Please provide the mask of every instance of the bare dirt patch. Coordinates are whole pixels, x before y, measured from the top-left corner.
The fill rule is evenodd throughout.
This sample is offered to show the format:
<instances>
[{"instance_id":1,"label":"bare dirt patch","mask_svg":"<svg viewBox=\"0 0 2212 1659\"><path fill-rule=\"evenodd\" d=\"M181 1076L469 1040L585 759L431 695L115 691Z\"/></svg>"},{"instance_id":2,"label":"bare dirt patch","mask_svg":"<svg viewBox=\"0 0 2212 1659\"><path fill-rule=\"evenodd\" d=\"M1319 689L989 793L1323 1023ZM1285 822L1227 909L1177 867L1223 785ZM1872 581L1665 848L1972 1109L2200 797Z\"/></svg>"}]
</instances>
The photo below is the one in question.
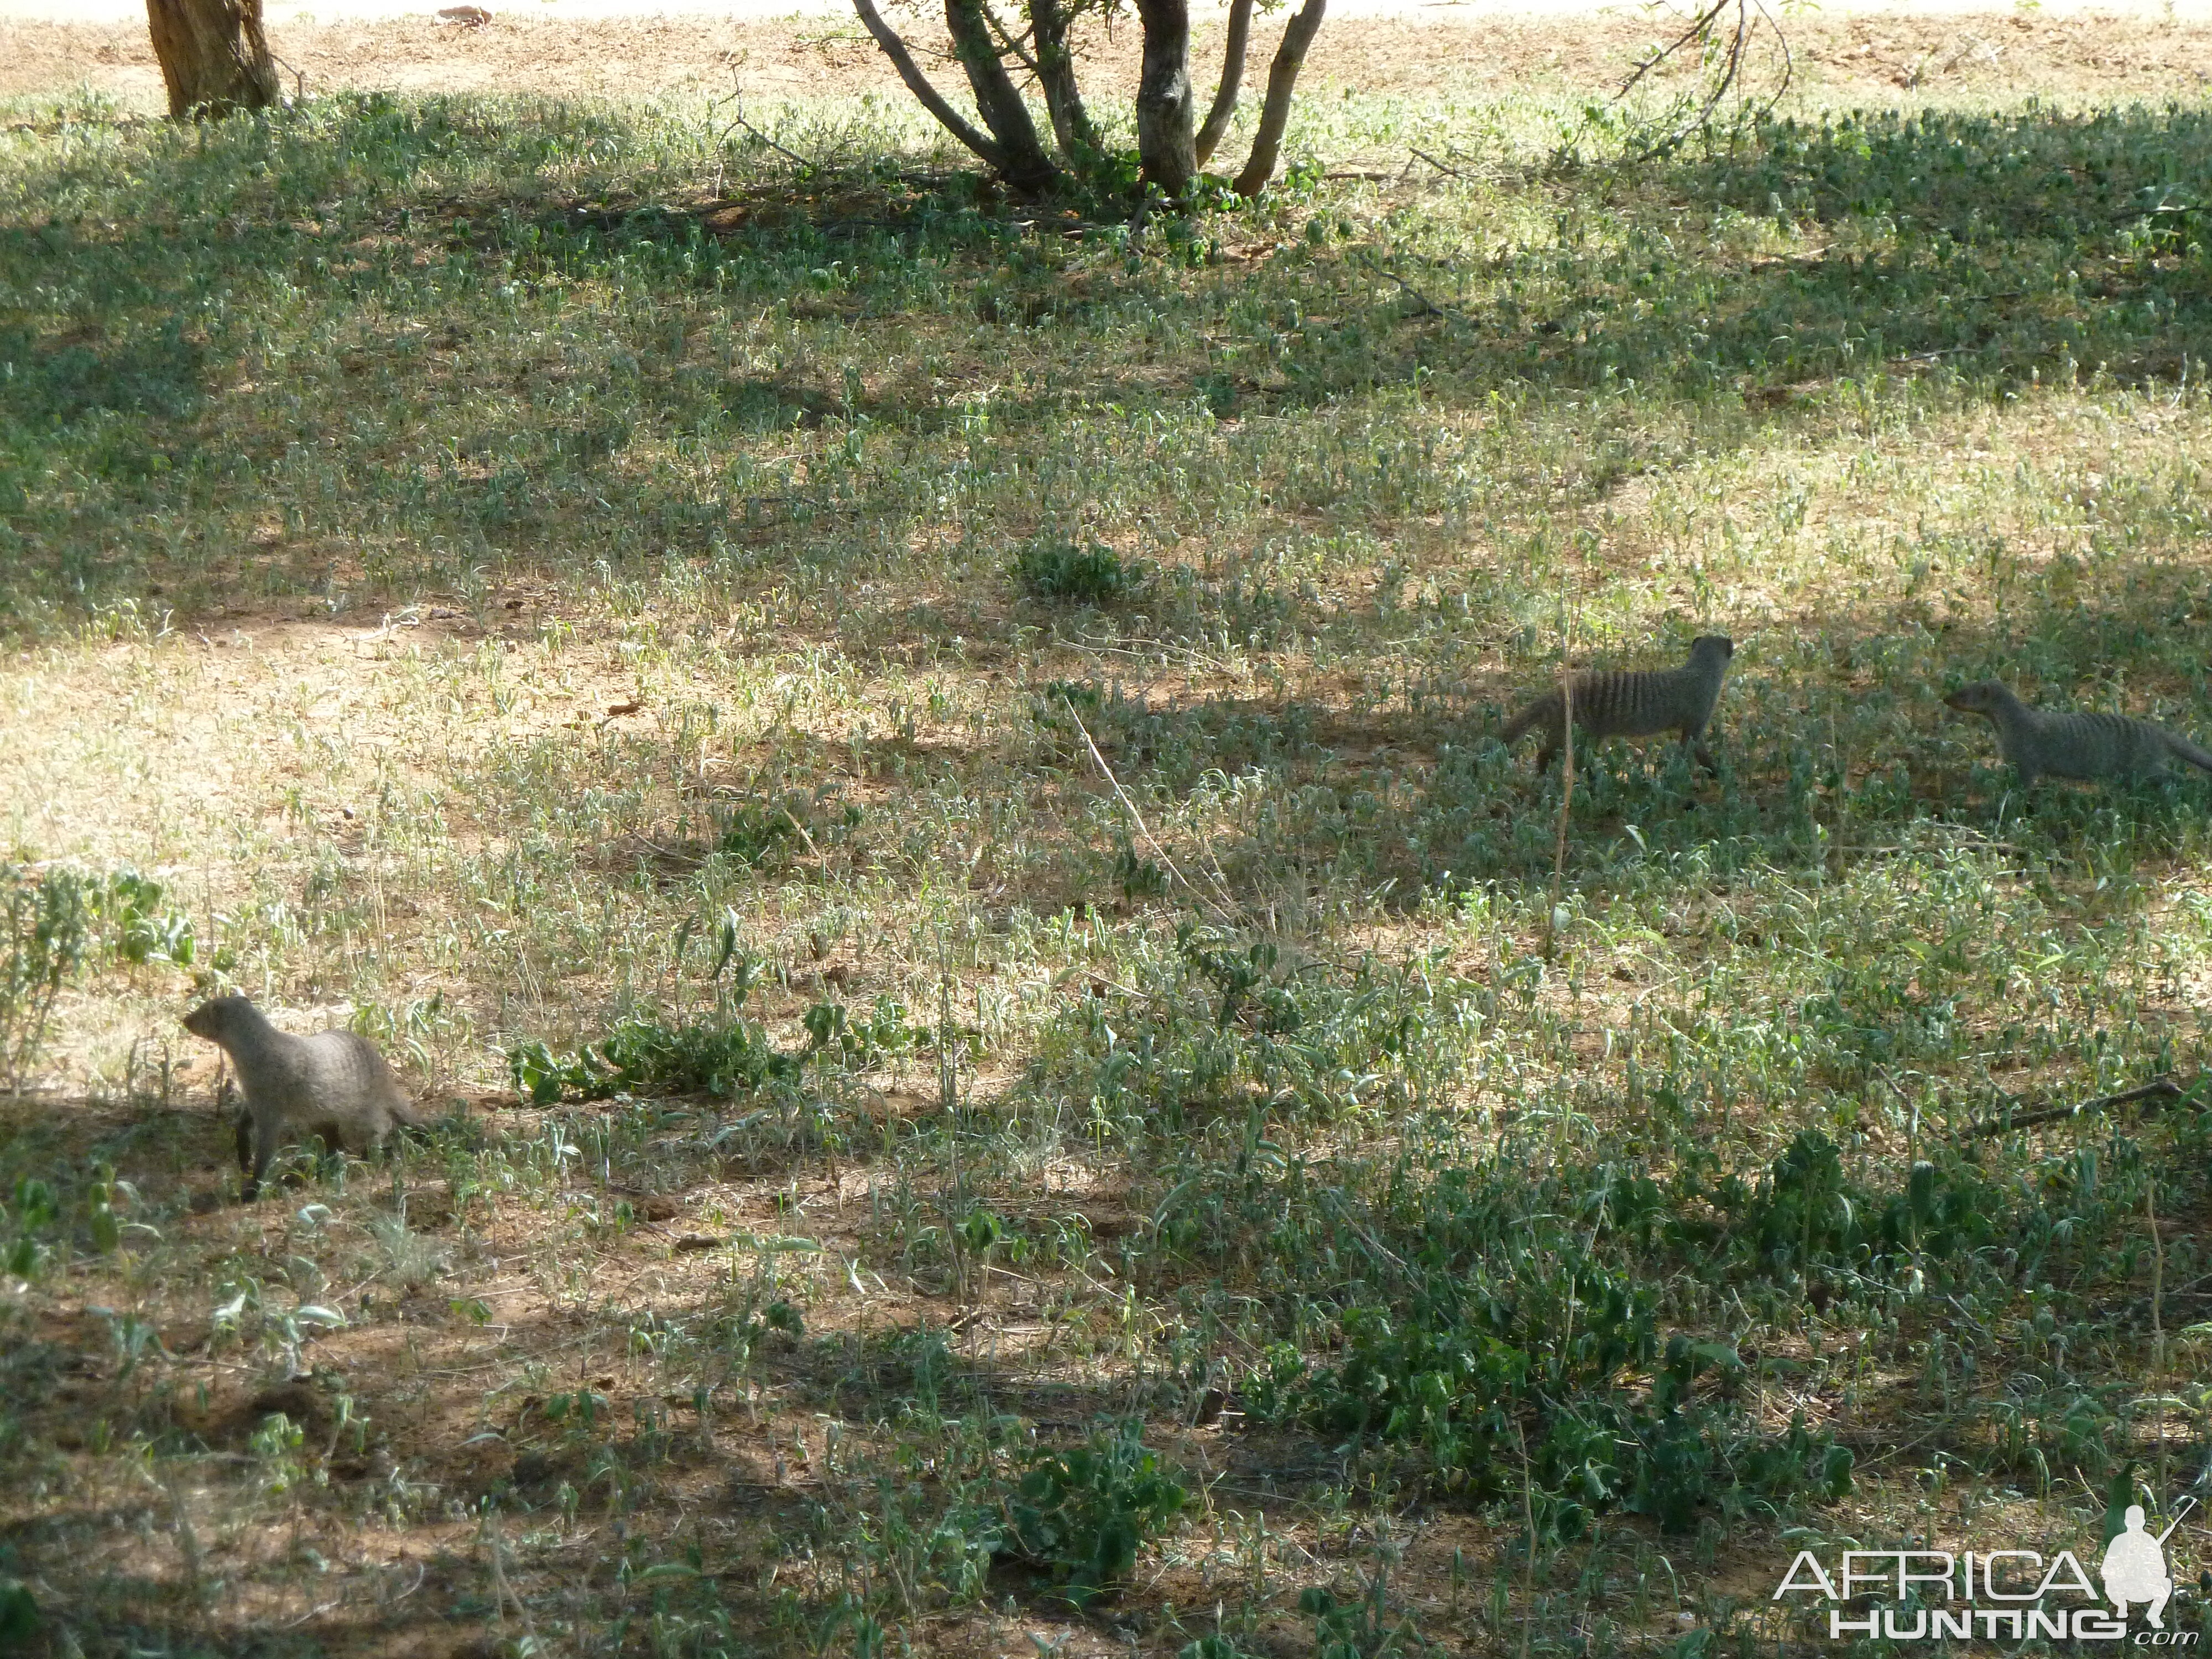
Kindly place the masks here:
<instances>
[{"instance_id":1,"label":"bare dirt patch","mask_svg":"<svg viewBox=\"0 0 2212 1659\"><path fill-rule=\"evenodd\" d=\"M896 90L896 76L848 15L765 21L684 16L542 19L496 15L487 26L461 29L424 17L275 23L271 42L294 84L312 92L351 88L425 93L516 92L568 97L743 91L752 97L837 96ZM2106 14L1859 13L1791 21L1788 30L1806 85L1835 98L1934 94L2002 99L2039 94L2125 101L2194 90L2212 78L2212 21ZM1512 16L1441 9L1421 20L1360 16L1331 22L1309 58L1308 87L1352 86L1365 91L1468 95L1540 85L1607 91L1656 33L1652 21L1634 15ZM0 96L52 93L82 83L145 109L159 106L161 79L143 24L27 21L1 25ZM1107 82L1134 88L1137 36L1127 28L1097 34L1090 46ZM1200 31L1198 62L1218 58L1218 28ZM1272 30L1255 38L1253 73L1273 50ZM944 41L924 32L918 41L943 58Z\"/></svg>"}]
</instances>

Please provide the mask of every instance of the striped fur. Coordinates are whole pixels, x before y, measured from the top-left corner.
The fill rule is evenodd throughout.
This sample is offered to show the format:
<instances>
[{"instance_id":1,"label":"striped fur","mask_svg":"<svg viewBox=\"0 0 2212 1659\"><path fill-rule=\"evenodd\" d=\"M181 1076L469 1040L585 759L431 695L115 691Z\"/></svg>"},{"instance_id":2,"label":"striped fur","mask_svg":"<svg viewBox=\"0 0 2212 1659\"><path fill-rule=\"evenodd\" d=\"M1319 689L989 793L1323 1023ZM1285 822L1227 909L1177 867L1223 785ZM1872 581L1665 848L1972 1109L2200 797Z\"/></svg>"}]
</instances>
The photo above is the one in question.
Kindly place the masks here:
<instances>
[{"instance_id":1,"label":"striped fur","mask_svg":"<svg viewBox=\"0 0 2212 1659\"><path fill-rule=\"evenodd\" d=\"M1944 698L1948 707L1986 716L1996 729L2003 755L2017 769L2022 786L2032 785L2042 775L2082 781L2152 776L2166 770L2168 758L2176 758L2212 773L2212 753L2148 721L2116 714L2043 712L2027 706L2002 682L1987 680L1970 684Z\"/></svg>"},{"instance_id":2,"label":"striped fur","mask_svg":"<svg viewBox=\"0 0 2212 1659\"><path fill-rule=\"evenodd\" d=\"M1717 769L1704 738L1733 653L1733 643L1724 635L1704 635L1692 641L1687 660L1681 667L1662 671L1606 672L1576 675L1571 684L1574 727L1591 743L1613 736L1642 737L1672 730L1709 770ZM1505 726L1501 738L1510 746L1532 728L1542 731L1544 741L1536 762L1539 771L1548 766L1565 740L1561 693L1556 690L1528 704Z\"/></svg>"}]
</instances>

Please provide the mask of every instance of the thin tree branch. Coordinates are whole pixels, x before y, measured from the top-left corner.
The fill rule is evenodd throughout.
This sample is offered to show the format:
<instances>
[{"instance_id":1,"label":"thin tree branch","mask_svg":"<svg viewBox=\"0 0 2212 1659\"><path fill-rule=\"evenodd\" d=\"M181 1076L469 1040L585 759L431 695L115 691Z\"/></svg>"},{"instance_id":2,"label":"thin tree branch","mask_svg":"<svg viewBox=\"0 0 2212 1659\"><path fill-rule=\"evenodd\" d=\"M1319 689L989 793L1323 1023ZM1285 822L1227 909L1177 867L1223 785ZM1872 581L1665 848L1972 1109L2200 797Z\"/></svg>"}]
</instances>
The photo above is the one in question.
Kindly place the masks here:
<instances>
[{"instance_id":1,"label":"thin tree branch","mask_svg":"<svg viewBox=\"0 0 2212 1659\"><path fill-rule=\"evenodd\" d=\"M993 40L984 0L945 0L945 13L947 29L967 76L981 117L992 135L1002 158L1001 170L1017 190L1031 195L1045 192L1057 179L1060 173L1042 148L1030 110L1010 78Z\"/></svg>"},{"instance_id":2,"label":"thin tree branch","mask_svg":"<svg viewBox=\"0 0 2212 1659\"><path fill-rule=\"evenodd\" d=\"M987 25L996 40L1001 56L1011 56L1018 61L1033 75L1038 74L1038 63L1025 48L1024 41L1034 34L1034 27L1018 37L1011 33L999 17L987 5L981 8Z\"/></svg>"},{"instance_id":3,"label":"thin tree branch","mask_svg":"<svg viewBox=\"0 0 2212 1659\"><path fill-rule=\"evenodd\" d=\"M744 131L760 143L792 161L808 174L815 171L815 164L773 139L752 124L743 113L741 86L733 90L727 99L717 100L714 106L717 112L724 103L734 103L735 110L732 121L723 130L717 141L717 149L726 141L732 131Z\"/></svg>"},{"instance_id":4,"label":"thin tree branch","mask_svg":"<svg viewBox=\"0 0 2212 1659\"><path fill-rule=\"evenodd\" d=\"M1613 95L1616 100L1625 98L1644 78L1684 46L1704 35L1733 0L1713 0L1713 3L1698 15L1687 27L1672 41L1655 49L1638 63Z\"/></svg>"},{"instance_id":5,"label":"thin tree branch","mask_svg":"<svg viewBox=\"0 0 2212 1659\"><path fill-rule=\"evenodd\" d=\"M1296 85L1307 52L1322 21L1327 0L1307 0L1289 21L1272 64L1260 124L1246 167L1233 183L1236 192L1249 198L1259 196L1273 176Z\"/></svg>"},{"instance_id":6,"label":"thin tree branch","mask_svg":"<svg viewBox=\"0 0 2212 1659\"><path fill-rule=\"evenodd\" d=\"M1206 896L1188 878L1149 829L1135 804L1112 770L1075 708L1073 700L1063 696L1063 703L1082 737L1093 760L1139 832L1165 866L1200 904L1206 903ZM1234 904L1218 872L1209 872L1225 907L1218 913L1221 920L1234 921Z\"/></svg>"},{"instance_id":7,"label":"thin tree branch","mask_svg":"<svg viewBox=\"0 0 2212 1659\"><path fill-rule=\"evenodd\" d=\"M1356 256L1361 264L1391 281L1420 305L1424 312L1471 328L1475 326L1474 319L1456 309L1440 305L1397 271L1383 264L1362 251Z\"/></svg>"},{"instance_id":8,"label":"thin tree branch","mask_svg":"<svg viewBox=\"0 0 2212 1659\"><path fill-rule=\"evenodd\" d=\"M2200 1096L2212 1074L2201 1075L2185 1089L2167 1076L2133 1089L2076 1103L2006 1116L1971 1125L1960 1133L1960 1139L1986 1138L2101 1112L2121 1106L2157 1101L2157 1110L2171 1104L2192 1101Z\"/></svg>"},{"instance_id":9,"label":"thin tree branch","mask_svg":"<svg viewBox=\"0 0 2212 1659\"><path fill-rule=\"evenodd\" d=\"M1222 70L1214 102L1197 136L1195 144L1198 165L1202 168L1215 151L1231 123L1238 100L1247 53L1254 0L1232 0Z\"/></svg>"},{"instance_id":10,"label":"thin tree branch","mask_svg":"<svg viewBox=\"0 0 2212 1659\"><path fill-rule=\"evenodd\" d=\"M854 0L858 15L911 93L939 123L966 147L995 170L1007 171L1006 158L1000 146L962 117L934 88L915 62L904 40L880 15L872 0Z\"/></svg>"},{"instance_id":11,"label":"thin tree branch","mask_svg":"<svg viewBox=\"0 0 2212 1659\"><path fill-rule=\"evenodd\" d=\"M1440 172L1470 183L1480 183L1473 176L1446 164L1417 147L1409 147L1411 155L1427 163L1432 167Z\"/></svg>"},{"instance_id":12,"label":"thin tree branch","mask_svg":"<svg viewBox=\"0 0 2212 1659\"><path fill-rule=\"evenodd\" d=\"M1103 149L1095 126L1089 117L1078 84L1068 35L1075 7L1062 4L1060 0L1029 0L1036 49L1036 74L1061 153L1078 164Z\"/></svg>"},{"instance_id":13,"label":"thin tree branch","mask_svg":"<svg viewBox=\"0 0 2212 1659\"><path fill-rule=\"evenodd\" d=\"M1762 0L1711 0L1676 38L1649 52L1626 78L1613 98L1618 103L1657 67L1694 42L1704 44L1708 53L1718 19L1733 5L1735 15L1718 75L1701 98L1686 99L1680 107L1692 111L1674 123L1663 135L1636 151L1638 161L1667 155L1706 124L1742 79L1752 41L1762 23L1772 33L1782 57L1782 72L1777 82L1756 106L1760 113L1771 110L1786 93L1794 78L1794 61L1786 34Z\"/></svg>"}]
</instances>

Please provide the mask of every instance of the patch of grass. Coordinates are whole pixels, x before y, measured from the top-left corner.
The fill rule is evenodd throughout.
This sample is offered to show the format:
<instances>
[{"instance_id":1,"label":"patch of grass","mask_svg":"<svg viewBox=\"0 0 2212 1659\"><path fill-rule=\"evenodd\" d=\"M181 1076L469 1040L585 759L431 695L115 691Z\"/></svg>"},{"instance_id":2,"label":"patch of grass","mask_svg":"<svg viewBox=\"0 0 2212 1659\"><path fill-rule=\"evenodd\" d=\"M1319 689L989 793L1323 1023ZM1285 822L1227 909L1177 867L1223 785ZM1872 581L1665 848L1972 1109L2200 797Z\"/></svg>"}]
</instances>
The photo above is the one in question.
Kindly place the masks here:
<instances>
[{"instance_id":1,"label":"patch of grass","mask_svg":"<svg viewBox=\"0 0 2212 1659\"><path fill-rule=\"evenodd\" d=\"M678 107L350 94L200 131L48 121L0 137L0 730L17 1009L46 1024L44 1079L0 1129L0 1578L84 1654L484 1650L648 1655L1067 1652L1764 1651L1810 1632L1770 1591L1805 1540L2093 1548L2118 1482L2166 1520L2212 1450L2202 1363L2212 1121L2196 1103L1980 1137L1974 1125L2203 1064L2208 787L2021 792L1941 689L1995 672L2034 699L2211 730L2201 210L2212 153L2199 106L1796 106L1722 153L1632 167L1575 98L1497 99L1312 98L1295 144L1333 163L1258 209L1206 208L1152 240L1000 204L942 168L902 112L823 103L762 114L808 174ZM173 1025L197 978L243 985L296 1029L343 1023L380 1042L441 1121L374 1163L310 1169L251 1208L230 1199L212 1060ZM1570 803L1494 742L1504 710L1557 676L1563 610L1577 664L1660 665L1709 628L1738 641L1708 780L1666 745L1578 751Z\"/></svg>"}]
</instances>

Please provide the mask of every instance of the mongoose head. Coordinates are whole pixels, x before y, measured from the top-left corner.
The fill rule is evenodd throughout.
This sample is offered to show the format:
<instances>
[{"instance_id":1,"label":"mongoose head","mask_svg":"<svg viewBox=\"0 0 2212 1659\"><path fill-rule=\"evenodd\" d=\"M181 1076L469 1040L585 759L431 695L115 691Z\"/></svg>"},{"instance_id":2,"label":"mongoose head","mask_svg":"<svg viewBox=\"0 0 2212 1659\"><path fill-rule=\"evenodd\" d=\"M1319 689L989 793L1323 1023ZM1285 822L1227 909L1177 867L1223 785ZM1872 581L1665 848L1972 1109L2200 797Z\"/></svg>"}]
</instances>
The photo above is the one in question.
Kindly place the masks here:
<instances>
[{"instance_id":1,"label":"mongoose head","mask_svg":"<svg viewBox=\"0 0 2212 1659\"><path fill-rule=\"evenodd\" d=\"M253 1009L249 999L235 994L211 999L188 1012L181 1021L185 1030L193 1035L218 1043Z\"/></svg>"},{"instance_id":2,"label":"mongoose head","mask_svg":"<svg viewBox=\"0 0 2212 1659\"><path fill-rule=\"evenodd\" d=\"M1731 659L1734 648L1732 641L1726 635L1708 635L1697 637L1691 642L1690 658L1694 663L1717 659L1724 664Z\"/></svg>"},{"instance_id":3,"label":"mongoose head","mask_svg":"<svg viewBox=\"0 0 2212 1659\"><path fill-rule=\"evenodd\" d=\"M2007 688L1998 680L1983 680L1966 685L1947 696L1942 701L1954 710L1993 715L2011 699Z\"/></svg>"}]
</instances>

